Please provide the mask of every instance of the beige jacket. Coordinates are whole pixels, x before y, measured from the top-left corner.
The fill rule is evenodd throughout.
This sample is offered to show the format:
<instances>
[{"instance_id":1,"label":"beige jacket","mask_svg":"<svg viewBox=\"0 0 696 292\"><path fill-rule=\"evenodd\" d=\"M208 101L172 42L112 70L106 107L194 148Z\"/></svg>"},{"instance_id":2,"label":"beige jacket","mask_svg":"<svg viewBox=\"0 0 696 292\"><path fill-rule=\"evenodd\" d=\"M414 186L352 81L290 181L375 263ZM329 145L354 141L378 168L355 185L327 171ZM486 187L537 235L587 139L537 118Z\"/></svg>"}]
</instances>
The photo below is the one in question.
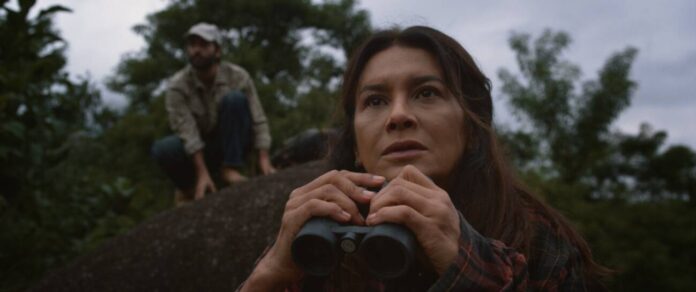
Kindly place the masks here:
<instances>
[{"instance_id":1,"label":"beige jacket","mask_svg":"<svg viewBox=\"0 0 696 292\"><path fill-rule=\"evenodd\" d=\"M239 90L247 96L252 118L254 137L254 147L258 149L269 149L271 144L268 122L258 96L253 82L246 70L234 64L227 62L221 62L218 67L218 71L214 84L211 89L206 89L202 82L196 77L194 69L189 65L175 74L169 81L165 99L170 125L173 130L183 141L186 152L191 155L205 146L203 138L215 128L218 118L218 107L223 96L232 90Z\"/></svg>"}]
</instances>

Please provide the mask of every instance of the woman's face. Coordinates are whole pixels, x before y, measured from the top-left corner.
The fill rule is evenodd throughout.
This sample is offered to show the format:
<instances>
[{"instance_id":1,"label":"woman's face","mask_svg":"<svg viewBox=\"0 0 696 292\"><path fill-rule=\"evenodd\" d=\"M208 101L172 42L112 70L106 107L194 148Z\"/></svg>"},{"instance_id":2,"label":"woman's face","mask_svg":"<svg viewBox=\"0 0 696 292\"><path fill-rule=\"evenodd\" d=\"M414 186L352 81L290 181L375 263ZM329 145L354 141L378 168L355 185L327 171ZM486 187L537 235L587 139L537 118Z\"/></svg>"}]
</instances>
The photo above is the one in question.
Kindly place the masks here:
<instances>
[{"instance_id":1,"label":"woman's face","mask_svg":"<svg viewBox=\"0 0 696 292\"><path fill-rule=\"evenodd\" d=\"M434 57L425 50L398 46L393 46L371 57L359 79L356 95L356 108L354 122L356 141L356 157L368 172L392 179L397 176L402 168L408 164L412 164L442 187L449 183L448 179L461 157L465 147L464 120L464 112L456 98L445 85L442 71Z\"/></svg>"}]
</instances>

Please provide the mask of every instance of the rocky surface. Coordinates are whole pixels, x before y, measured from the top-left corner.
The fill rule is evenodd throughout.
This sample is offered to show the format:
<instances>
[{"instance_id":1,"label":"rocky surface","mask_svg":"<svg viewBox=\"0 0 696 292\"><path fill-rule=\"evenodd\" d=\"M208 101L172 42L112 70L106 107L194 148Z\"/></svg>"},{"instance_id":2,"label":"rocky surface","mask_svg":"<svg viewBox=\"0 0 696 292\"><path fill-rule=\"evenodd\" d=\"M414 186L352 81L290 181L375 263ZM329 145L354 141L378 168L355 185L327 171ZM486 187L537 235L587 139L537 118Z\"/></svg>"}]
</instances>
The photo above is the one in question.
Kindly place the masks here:
<instances>
[{"instance_id":1,"label":"rocky surface","mask_svg":"<svg viewBox=\"0 0 696 292\"><path fill-rule=\"evenodd\" d=\"M293 189L310 181L325 171L325 165L320 162L312 162L280 171L276 174L255 178L243 184L222 190L190 205L168 211L153 217L124 235L111 239L93 252L79 258L68 267L51 272L32 291L233 291L246 277L251 270L254 262L264 249L275 238L287 196Z\"/></svg>"}]
</instances>

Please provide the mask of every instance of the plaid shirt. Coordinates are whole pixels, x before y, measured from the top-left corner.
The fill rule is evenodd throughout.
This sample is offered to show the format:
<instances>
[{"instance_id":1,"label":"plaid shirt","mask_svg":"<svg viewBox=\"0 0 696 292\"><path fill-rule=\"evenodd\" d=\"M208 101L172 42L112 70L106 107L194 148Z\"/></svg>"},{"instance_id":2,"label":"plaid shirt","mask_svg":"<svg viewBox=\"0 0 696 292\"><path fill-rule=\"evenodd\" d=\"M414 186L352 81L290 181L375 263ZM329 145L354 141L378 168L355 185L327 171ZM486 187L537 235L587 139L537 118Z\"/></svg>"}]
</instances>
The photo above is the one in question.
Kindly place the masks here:
<instances>
[{"instance_id":1,"label":"plaid shirt","mask_svg":"<svg viewBox=\"0 0 696 292\"><path fill-rule=\"evenodd\" d=\"M361 287L362 291L456 291L587 291L588 289L582 274L582 265L579 251L569 242L557 236L549 222L537 215L534 220L537 225L537 232L533 243L532 260L528 261L524 255L508 247L500 241L483 237L460 214L461 230L458 255L456 259L440 277L417 272L390 283L381 282L375 279L369 280ZM310 291L339 291L332 280L321 280L307 278L285 290L289 292Z\"/></svg>"}]
</instances>

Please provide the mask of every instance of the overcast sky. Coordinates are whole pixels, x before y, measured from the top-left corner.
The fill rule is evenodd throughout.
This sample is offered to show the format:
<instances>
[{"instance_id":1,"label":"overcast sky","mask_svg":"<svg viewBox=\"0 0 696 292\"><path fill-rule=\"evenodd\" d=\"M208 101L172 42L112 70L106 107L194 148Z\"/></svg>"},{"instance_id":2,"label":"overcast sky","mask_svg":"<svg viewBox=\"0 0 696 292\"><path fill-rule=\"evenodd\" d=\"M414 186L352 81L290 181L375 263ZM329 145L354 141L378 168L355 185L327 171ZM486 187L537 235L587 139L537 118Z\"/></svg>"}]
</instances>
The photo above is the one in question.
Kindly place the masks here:
<instances>
[{"instance_id":1,"label":"overcast sky","mask_svg":"<svg viewBox=\"0 0 696 292\"><path fill-rule=\"evenodd\" d=\"M500 68L516 69L514 56L506 41L512 31L526 32L536 36L545 28L567 31L574 40L565 56L582 67L583 79L594 79L603 63L611 54L630 46L636 47L639 51L630 76L639 83L631 105L613 126L625 132L636 133L641 122L649 122L654 128L668 131L670 144L681 143L696 148L696 97L693 92L696 78L696 1L686 0L677 1L621 0L564 1L540 0L517 1L399 0L362 0L359 6L369 10L373 24L377 27L419 25L429 25L451 35L470 51L484 71L493 81L495 93L501 85L496 76ZM165 8L167 0L39 0L40 8L56 3L72 8L73 13L60 15L55 22L68 43L68 70L74 75L88 75L100 82L111 73L124 53L137 51L145 44L131 29L133 25L144 22L146 14ZM504 108L504 103L497 97L496 120L509 124L514 121ZM112 93L104 94L110 104L121 105L126 101Z\"/></svg>"}]
</instances>

